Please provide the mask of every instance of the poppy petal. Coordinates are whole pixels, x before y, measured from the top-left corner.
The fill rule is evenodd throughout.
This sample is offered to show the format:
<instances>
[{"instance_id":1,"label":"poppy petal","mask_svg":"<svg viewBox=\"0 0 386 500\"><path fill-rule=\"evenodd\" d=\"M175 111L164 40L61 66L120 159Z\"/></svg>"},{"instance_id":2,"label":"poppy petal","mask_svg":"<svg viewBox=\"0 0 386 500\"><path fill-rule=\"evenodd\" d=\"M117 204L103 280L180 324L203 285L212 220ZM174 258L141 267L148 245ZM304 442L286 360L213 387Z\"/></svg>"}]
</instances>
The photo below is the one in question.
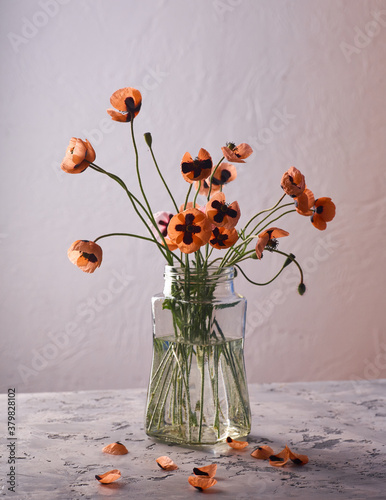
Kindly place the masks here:
<instances>
[{"instance_id":1,"label":"poppy petal","mask_svg":"<svg viewBox=\"0 0 386 500\"><path fill-rule=\"evenodd\" d=\"M275 455L270 455L269 460L270 465L277 467L281 467L285 465L288 462L289 458L289 448L286 446L281 452Z\"/></svg>"},{"instance_id":2,"label":"poppy petal","mask_svg":"<svg viewBox=\"0 0 386 500\"><path fill-rule=\"evenodd\" d=\"M105 484L109 484L115 481L121 477L121 473L118 469L114 469L100 475L95 475L95 477L100 483Z\"/></svg>"},{"instance_id":3,"label":"poppy petal","mask_svg":"<svg viewBox=\"0 0 386 500\"><path fill-rule=\"evenodd\" d=\"M102 452L109 454L116 455L123 455L128 454L128 450L127 449L123 444L119 442L115 442L106 446L102 449Z\"/></svg>"},{"instance_id":4,"label":"poppy petal","mask_svg":"<svg viewBox=\"0 0 386 500\"><path fill-rule=\"evenodd\" d=\"M301 195L305 189L306 185L305 184L305 178L303 174L299 170L292 166L283 174L281 181L281 186L286 194L292 197L297 197Z\"/></svg>"},{"instance_id":5,"label":"poppy petal","mask_svg":"<svg viewBox=\"0 0 386 500\"><path fill-rule=\"evenodd\" d=\"M308 463L309 461L309 459L307 455L298 454L293 452L287 447L288 448L289 456L290 460L297 465L304 465Z\"/></svg>"},{"instance_id":6,"label":"poppy petal","mask_svg":"<svg viewBox=\"0 0 386 500\"><path fill-rule=\"evenodd\" d=\"M227 444L228 444L231 448L240 450L243 449L248 446L249 443L246 441L239 441L235 440L228 436L226 439Z\"/></svg>"},{"instance_id":7,"label":"poppy petal","mask_svg":"<svg viewBox=\"0 0 386 500\"><path fill-rule=\"evenodd\" d=\"M188 481L190 485L202 491L209 488L213 486L217 483L217 480L212 477L196 476L189 476Z\"/></svg>"},{"instance_id":8,"label":"poppy petal","mask_svg":"<svg viewBox=\"0 0 386 500\"><path fill-rule=\"evenodd\" d=\"M211 464L209 465L193 469L193 473L198 476L203 476L212 478L213 477L214 477L217 471L217 464Z\"/></svg>"},{"instance_id":9,"label":"poppy petal","mask_svg":"<svg viewBox=\"0 0 386 500\"><path fill-rule=\"evenodd\" d=\"M266 460L268 460L270 456L272 456L274 453L273 449L269 446L267 445L263 445L263 446L256 448L251 454L251 456L257 459Z\"/></svg>"},{"instance_id":10,"label":"poppy petal","mask_svg":"<svg viewBox=\"0 0 386 500\"><path fill-rule=\"evenodd\" d=\"M161 456L156 459L156 461L160 468L169 471L178 469L178 466L173 462L175 461L171 460L168 456Z\"/></svg>"}]
</instances>

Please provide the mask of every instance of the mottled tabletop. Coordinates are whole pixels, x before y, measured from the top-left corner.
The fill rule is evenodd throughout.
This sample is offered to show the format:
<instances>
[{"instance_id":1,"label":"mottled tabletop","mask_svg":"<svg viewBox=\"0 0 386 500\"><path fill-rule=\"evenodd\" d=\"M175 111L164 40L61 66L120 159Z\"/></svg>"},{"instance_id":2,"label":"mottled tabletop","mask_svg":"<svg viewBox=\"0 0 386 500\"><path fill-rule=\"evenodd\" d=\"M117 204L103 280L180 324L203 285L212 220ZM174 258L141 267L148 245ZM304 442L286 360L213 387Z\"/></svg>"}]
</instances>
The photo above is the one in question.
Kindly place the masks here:
<instances>
[{"instance_id":1,"label":"mottled tabletop","mask_svg":"<svg viewBox=\"0 0 386 500\"><path fill-rule=\"evenodd\" d=\"M0 453L0 495L20 500L27 499L101 499L107 497L114 499L193 499L202 494L213 498L246 499L291 498L312 500L339 499L386 499L386 380L356 381L249 385L253 422L252 431L248 438L249 446L240 451L232 449L225 443L211 447L184 447L157 442L145 434L143 426L146 390L68 392L63 393L16 394L16 406L12 406L12 395L0 395L1 434L3 442ZM271 466L268 461L257 460L249 454L256 448L268 444L277 453L287 444L294 452L308 455L309 463L303 466L289 465L279 468ZM189 485L188 480L193 468L217 462L216 486L202 492ZM94 476L112 469L120 469L122 477L110 485L101 485ZM128 455L114 456L102 452L103 446L118 441L123 442L129 451ZM159 468L155 459L163 454L172 458L179 468L168 472ZM15 407L15 427L7 426L7 411Z\"/></svg>"}]
</instances>

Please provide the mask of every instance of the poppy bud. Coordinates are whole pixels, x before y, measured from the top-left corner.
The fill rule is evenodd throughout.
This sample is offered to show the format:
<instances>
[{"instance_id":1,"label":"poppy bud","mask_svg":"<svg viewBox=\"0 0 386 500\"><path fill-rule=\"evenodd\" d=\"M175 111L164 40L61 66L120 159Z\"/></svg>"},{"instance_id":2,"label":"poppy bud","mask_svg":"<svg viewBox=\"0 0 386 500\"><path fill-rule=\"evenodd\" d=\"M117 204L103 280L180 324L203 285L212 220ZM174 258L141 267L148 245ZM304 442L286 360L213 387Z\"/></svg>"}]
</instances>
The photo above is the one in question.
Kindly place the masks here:
<instances>
[{"instance_id":1,"label":"poppy bud","mask_svg":"<svg viewBox=\"0 0 386 500\"><path fill-rule=\"evenodd\" d=\"M284 268L291 264L295 258L295 255L291 253L290 253L283 265L283 269Z\"/></svg>"},{"instance_id":2,"label":"poppy bud","mask_svg":"<svg viewBox=\"0 0 386 500\"><path fill-rule=\"evenodd\" d=\"M152 137L150 132L146 132L144 135L144 137L145 141L149 148L151 148L152 144Z\"/></svg>"},{"instance_id":3,"label":"poppy bud","mask_svg":"<svg viewBox=\"0 0 386 500\"><path fill-rule=\"evenodd\" d=\"M304 283L300 283L298 287L298 292L301 296L302 295L306 292L306 287Z\"/></svg>"}]
</instances>

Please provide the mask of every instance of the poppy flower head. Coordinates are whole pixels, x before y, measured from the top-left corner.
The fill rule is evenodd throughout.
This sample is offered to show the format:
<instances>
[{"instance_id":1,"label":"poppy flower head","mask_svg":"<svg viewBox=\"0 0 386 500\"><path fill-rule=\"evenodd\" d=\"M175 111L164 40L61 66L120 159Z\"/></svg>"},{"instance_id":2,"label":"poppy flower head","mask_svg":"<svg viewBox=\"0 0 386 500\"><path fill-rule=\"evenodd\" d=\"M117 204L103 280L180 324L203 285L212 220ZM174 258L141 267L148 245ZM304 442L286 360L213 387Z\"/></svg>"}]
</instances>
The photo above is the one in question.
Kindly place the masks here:
<instances>
[{"instance_id":1,"label":"poppy flower head","mask_svg":"<svg viewBox=\"0 0 386 500\"><path fill-rule=\"evenodd\" d=\"M209 201L206 206L206 214L209 219L215 226L230 229L235 227L241 215L240 209L237 200L228 205L225 201L225 196L223 192L218 192Z\"/></svg>"},{"instance_id":2,"label":"poppy flower head","mask_svg":"<svg viewBox=\"0 0 386 500\"><path fill-rule=\"evenodd\" d=\"M212 187L220 187L231 182L236 179L237 175L237 171L235 166L229 163L221 163L214 173L212 179Z\"/></svg>"},{"instance_id":3,"label":"poppy flower head","mask_svg":"<svg viewBox=\"0 0 386 500\"><path fill-rule=\"evenodd\" d=\"M314 213L311 217L311 221L314 226L320 230L325 230L327 226L327 222L331 221L335 217L336 209L335 205L329 197L323 197L316 200L313 209Z\"/></svg>"},{"instance_id":4,"label":"poppy flower head","mask_svg":"<svg viewBox=\"0 0 386 500\"><path fill-rule=\"evenodd\" d=\"M238 239L238 234L235 228L227 229L223 227L213 227L212 234L208 244L217 249L225 249L229 248L234 245Z\"/></svg>"},{"instance_id":5,"label":"poppy flower head","mask_svg":"<svg viewBox=\"0 0 386 500\"><path fill-rule=\"evenodd\" d=\"M168 225L170 221L173 216L173 213L165 211L160 211L153 214L154 219L161 234L165 237L167 236L167 231ZM159 236L158 232L155 227L154 229L154 233L157 238L160 239Z\"/></svg>"},{"instance_id":6,"label":"poppy flower head","mask_svg":"<svg viewBox=\"0 0 386 500\"><path fill-rule=\"evenodd\" d=\"M209 242L211 234L211 223L205 214L196 208L191 208L179 213L171 218L168 228L168 235L172 243L176 244L183 253L191 253L197 251L202 246Z\"/></svg>"},{"instance_id":7,"label":"poppy flower head","mask_svg":"<svg viewBox=\"0 0 386 500\"><path fill-rule=\"evenodd\" d=\"M68 251L68 257L71 262L77 266L83 271L88 273L92 273L101 265L102 259L102 250L100 246L94 242L86 240L76 240L71 246Z\"/></svg>"},{"instance_id":8,"label":"poppy flower head","mask_svg":"<svg viewBox=\"0 0 386 500\"><path fill-rule=\"evenodd\" d=\"M184 178L187 182L192 183L198 181L203 180L210 176L213 165L212 159L209 153L205 149L201 148L197 156L194 160L190 154L191 153L186 152L183 157L181 163L181 171Z\"/></svg>"},{"instance_id":9,"label":"poppy flower head","mask_svg":"<svg viewBox=\"0 0 386 500\"><path fill-rule=\"evenodd\" d=\"M294 198L294 202L296 211L300 214L304 216L310 216L313 214L312 207L314 206L315 200L314 196L311 190L306 187L302 194Z\"/></svg>"},{"instance_id":10,"label":"poppy flower head","mask_svg":"<svg viewBox=\"0 0 386 500\"><path fill-rule=\"evenodd\" d=\"M73 174L82 172L95 160L96 156L95 152L89 141L87 139L84 141L80 139L72 137L70 141L66 151L65 156L61 164L61 167L65 172Z\"/></svg>"},{"instance_id":11,"label":"poppy flower head","mask_svg":"<svg viewBox=\"0 0 386 500\"><path fill-rule=\"evenodd\" d=\"M245 159L249 157L253 152L252 147L245 143L239 144L237 147L233 142L228 142L226 146L221 148L223 154L226 159L231 162L238 163L245 163Z\"/></svg>"},{"instance_id":12,"label":"poppy flower head","mask_svg":"<svg viewBox=\"0 0 386 500\"><path fill-rule=\"evenodd\" d=\"M284 191L288 195L292 197L297 197L303 193L306 187L305 182L305 178L303 174L299 170L292 166L283 174L281 181L281 186Z\"/></svg>"},{"instance_id":13,"label":"poppy flower head","mask_svg":"<svg viewBox=\"0 0 386 500\"><path fill-rule=\"evenodd\" d=\"M142 102L142 97L140 92L136 89L130 87L126 87L118 90L112 94L110 101L111 105L117 110L111 109L106 110L113 120L121 122L129 122L137 116L141 108Z\"/></svg>"},{"instance_id":14,"label":"poppy flower head","mask_svg":"<svg viewBox=\"0 0 386 500\"><path fill-rule=\"evenodd\" d=\"M258 259L261 259L263 251L266 248L271 251L277 247L277 238L278 238L290 235L288 232L283 230L276 227L272 227L264 231L258 235L258 240L255 248L256 254Z\"/></svg>"}]
</instances>

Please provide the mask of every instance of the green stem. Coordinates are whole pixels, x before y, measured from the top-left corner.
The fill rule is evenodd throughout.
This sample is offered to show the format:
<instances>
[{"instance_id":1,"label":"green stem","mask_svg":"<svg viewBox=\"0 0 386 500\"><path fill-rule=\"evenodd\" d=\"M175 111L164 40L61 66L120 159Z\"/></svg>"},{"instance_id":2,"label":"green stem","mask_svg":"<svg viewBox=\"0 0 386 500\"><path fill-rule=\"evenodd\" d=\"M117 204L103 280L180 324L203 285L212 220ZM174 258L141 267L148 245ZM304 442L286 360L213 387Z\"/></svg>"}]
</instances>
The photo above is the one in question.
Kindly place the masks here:
<instances>
[{"instance_id":1,"label":"green stem","mask_svg":"<svg viewBox=\"0 0 386 500\"><path fill-rule=\"evenodd\" d=\"M154 163L158 173L168 193L174 206L177 213L179 212L179 209L171 192L161 172L155 157L152 147L150 145L150 150L153 160Z\"/></svg>"}]
</instances>

